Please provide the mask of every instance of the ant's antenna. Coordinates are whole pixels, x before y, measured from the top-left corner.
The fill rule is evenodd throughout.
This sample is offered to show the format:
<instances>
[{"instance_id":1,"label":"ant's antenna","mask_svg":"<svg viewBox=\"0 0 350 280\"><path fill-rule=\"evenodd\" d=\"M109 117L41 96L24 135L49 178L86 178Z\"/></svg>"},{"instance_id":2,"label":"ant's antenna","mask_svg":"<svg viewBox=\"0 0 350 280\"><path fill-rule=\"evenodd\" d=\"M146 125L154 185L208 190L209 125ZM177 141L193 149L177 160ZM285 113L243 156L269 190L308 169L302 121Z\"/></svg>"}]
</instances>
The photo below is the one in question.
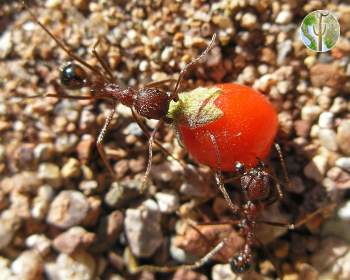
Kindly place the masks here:
<instances>
[{"instance_id":1,"label":"ant's antenna","mask_svg":"<svg viewBox=\"0 0 350 280\"><path fill-rule=\"evenodd\" d=\"M196 58L186 65L181 71L173 92L170 96L170 99L173 100L177 101L178 99L178 93L180 85L185 75L189 68L200 62L201 59L206 56L209 52L214 46L215 41L216 37L216 33L214 33L210 42L206 49Z\"/></svg>"},{"instance_id":2,"label":"ant's antenna","mask_svg":"<svg viewBox=\"0 0 350 280\"><path fill-rule=\"evenodd\" d=\"M75 54L68 48L59 40L37 19L35 15L25 1L22 1L23 6L25 7L31 16L34 21L54 40L58 46L66 52L69 56L83 65L100 76L104 78L104 74L97 68L87 63L81 58Z\"/></svg>"}]
</instances>

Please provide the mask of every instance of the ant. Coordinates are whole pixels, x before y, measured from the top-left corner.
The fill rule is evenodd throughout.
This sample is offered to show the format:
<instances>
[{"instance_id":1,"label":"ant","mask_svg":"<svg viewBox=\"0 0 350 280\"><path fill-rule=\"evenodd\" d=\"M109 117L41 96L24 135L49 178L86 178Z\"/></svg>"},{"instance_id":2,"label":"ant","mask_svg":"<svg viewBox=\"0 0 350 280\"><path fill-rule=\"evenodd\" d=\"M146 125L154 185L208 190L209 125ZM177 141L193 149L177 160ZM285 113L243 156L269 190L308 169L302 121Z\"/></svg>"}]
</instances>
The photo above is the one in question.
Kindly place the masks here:
<instances>
[{"instance_id":1,"label":"ant","mask_svg":"<svg viewBox=\"0 0 350 280\"><path fill-rule=\"evenodd\" d=\"M130 108L134 119L148 138L148 164L145 172L141 189L142 191L150 172L152 161L152 147L153 143L159 146L162 151L167 155L172 157L185 167L184 164L177 159L161 145L161 143L154 138L156 133L163 123L169 123L170 121L166 116L171 101L178 101L178 94L182 82L189 69L200 62L209 52L213 48L217 34L214 33L207 47L201 54L186 65L181 71L177 80L171 79L167 79L146 84L143 88L136 88L128 87L123 89L117 83L112 71L107 64L99 55L96 49L100 42L99 39L93 46L92 52L98 61L102 69L89 64L80 57L72 52L66 45L53 35L53 33L40 22L25 2L23 1L23 5L28 11L33 19L56 43L72 60L60 69L60 82L67 90L77 90L86 87L90 88L90 95L81 96L77 96L65 94L54 94L50 93L45 95L47 97L63 98L81 100L107 100L111 103L112 107L98 136L96 144L100 157L110 173L114 176L115 173L103 147L103 141L116 111L116 105L120 103ZM140 120L140 116L145 118L159 120L152 132L150 134L146 127ZM160 85L176 81L173 92L167 92L159 88ZM34 95L27 98L42 97ZM91 73L86 72L87 68Z\"/></svg>"},{"instance_id":2,"label":"ant","mask_svg":"<svg viewBox=\"0 0 350 280\"><path fill-rule=\"evenodd\" d=\"M258 164L254 167L247 170L245 166L242 162L236 162L234 166L234 171L238 175L227 181L233 181L239 179L239 184L244 200L240 206L233 203L224 185L223 173L218 169L214 170L214 174L217 185L224 197L235 219L231 221L222 221L217 224L235 226L240 235L244 240L243 246L229 261L231 269L234 273L242 273L246 272L251 268L253 261L253 255L252 246L257 245L264 246L260 240L256 237L256 224L264 224L286 228L290 230L295 230L306 223L317 215L323 212L325 207L320 208L305 217L296 223L287 224L280 222L260 220L258 218L259 213L267 206L283 198L283 194L277 178L269 172L263 161L259 160ZM197 269L210 261L214 256L220 252L229 240L229 235L214 246L209 252L194 263L175 266L164 266L142 265L136 268L138 271L145 270L156 272L172 272L180 268L187 269ZM275 146L281 163L286 182L289 184L289 179L280 146L276 143ZM215 137L210 134L210 138L219 155ZM204 224L211 225L216 224L210 222ZM200 233L200 229L194 229ZM275 191L271 190L274 185ZM191 224L190 227L196 227Z\"/></svg>"}]
</instances>

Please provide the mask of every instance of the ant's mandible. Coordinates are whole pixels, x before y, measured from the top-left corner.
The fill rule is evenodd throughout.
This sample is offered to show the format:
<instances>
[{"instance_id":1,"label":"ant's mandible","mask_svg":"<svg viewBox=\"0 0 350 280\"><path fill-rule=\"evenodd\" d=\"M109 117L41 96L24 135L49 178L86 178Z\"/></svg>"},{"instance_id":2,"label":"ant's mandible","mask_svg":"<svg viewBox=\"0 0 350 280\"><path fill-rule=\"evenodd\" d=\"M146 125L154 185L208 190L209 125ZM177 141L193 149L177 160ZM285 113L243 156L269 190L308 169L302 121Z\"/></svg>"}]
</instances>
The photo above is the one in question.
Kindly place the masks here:
<instances>
[{"instance_id":1,"label":"ant's mandible","mask_svg":"<svg viewBox=\"0 0 350 280\"><path fill-rule=\"evenodd\" d=\"M98 151L104 163L111 174L114 175L113 169L108 159L103 146L103 140L108 130L118 103L128 106L132 111L133 117L145 134L149 138L148 147L149 158L142 185L142 190L151 169L152 151L153 141L157 144L165 154L174 157L154 138L158 129L164 122L168 122L166 115L168 111L170 102L178 100L178 94L181 83L188 70L206 56L213 47L217 35L214 33L206 49L182 69L176 82L173 92L166 92L156 86L176 80L168 79L149 83L144 87L139 89L128 87L123 89L118 85L114 76L110 68L99 55L96 50L99 39L93 47L92 52L100 64L102 69L91 65L86 62L80 57L72 52L67 46L52 34L36 17L27 4L23 0L23 5L28 11L33 19L56 43L63 50L64 50L73 61L66 64L60 69L60 82L67 90L77 90L87 86L90 90L90 95L82 96L74 96L66 94L47 94L44 96L80 100L103 99L111 102L112 108L107 116L103 127L100 132L96 143ZM139 116L151 119L160 120L150 134L144 124L140 121ZM84 68L89 69L89 74Z\"/></svg>"}]
</instances>

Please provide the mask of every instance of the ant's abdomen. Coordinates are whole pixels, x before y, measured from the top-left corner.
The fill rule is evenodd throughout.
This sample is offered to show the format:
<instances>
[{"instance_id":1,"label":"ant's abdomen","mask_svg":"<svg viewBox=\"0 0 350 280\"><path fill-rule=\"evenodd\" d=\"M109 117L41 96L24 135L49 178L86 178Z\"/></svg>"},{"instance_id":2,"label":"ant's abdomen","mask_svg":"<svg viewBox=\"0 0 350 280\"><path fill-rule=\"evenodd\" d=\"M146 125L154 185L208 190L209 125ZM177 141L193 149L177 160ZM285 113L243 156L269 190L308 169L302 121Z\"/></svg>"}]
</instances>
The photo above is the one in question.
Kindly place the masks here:
<instances>
[{"instance_id":1,"label":"ant's abdomen","mask_svg":"<svg viewBox=\"0 0 350 280\"><path fill-rule=\"evenodd\" d=\"M170 102L169 97L166 92L160 90L155 88L144 88L139 91L135 96L133 105L137 112L142 116L146 118L153 119L161 119L165 117L168 111Z\"/></svg>"}]
</instances>

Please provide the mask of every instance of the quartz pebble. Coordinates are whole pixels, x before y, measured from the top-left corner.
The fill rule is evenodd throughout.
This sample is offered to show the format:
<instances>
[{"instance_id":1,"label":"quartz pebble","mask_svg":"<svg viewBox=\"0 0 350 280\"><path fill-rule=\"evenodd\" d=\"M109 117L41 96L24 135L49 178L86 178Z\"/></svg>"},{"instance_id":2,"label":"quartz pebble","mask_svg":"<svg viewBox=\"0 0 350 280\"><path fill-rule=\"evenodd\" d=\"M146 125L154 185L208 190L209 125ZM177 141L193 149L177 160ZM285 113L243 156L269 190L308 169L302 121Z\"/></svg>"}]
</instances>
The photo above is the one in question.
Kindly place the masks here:
<instances>
[{"instance_id":1,"label":"quartz pebble","mask_svg":"<svg viewBox=\"0 0 350 280\"><path fill-rule=\"evenodd\" d=\"M48 184L54 187L58 187L61 185L62 181L62 179L59 166L55 165L57 164L49 163L43 163L39 165L38 173L38 177Z\"/></svg>"},{"instance_id":2,"label":"quartz pebble","mask_svg":"<svg viewBox=\"0 0 350 280\"><path fill-rule=\"evenodd\" d=\"M157 204L153 199L148 199L141 204L138 208L133 209L129 208L126 212L125 223L125 231L133 254L139 257L147 257L151 256L162 243L163 239L162 233L160 227L160 221L161 215Z\"/></svg>"},{"instance_id":3,"label":"quartz pebble","mask_svg":"<svg viewBox=\"0 0 350 280\"><path fill-rule=\"evenodd\" d=\"M341 168L350 173L350 157L341 157L343 158L339 158L336 162L336 166L337 166Z\"/></svg>"},{"instance_id":4,"label":"quartz pebble","mask_svg":"<svg viewBox=\"0 0 350 280\"><path fill-rule=\"evenodd\" d=\"M348 221L350 221L350 201L347 201L338 211L338 217L343 220Z\"/></svg>"},{"instance_id":5,"label":"quartz pebble","mask_svg":"<svg viewBox=\"0 0 350 280\"><path fill-rule=\"evenodd\" d=\"M80 166L80 164L78 160L74 158L70 158L65 164L62 168L61 171L62 176L64 179L75 178L79 177L81 173Z\"/></svg>"},{"instance_id":6,"label":"quartz pebble","mask_svg":"<svg viewBox=\"0 0 350 280\"><path fill-rule=\"evenodd\" d=\"M83 221L87 214L89 209L89 205L88 201L85 196L81 193L77 191L71 190L66 190L59 193L52 202L47 216L47 222L57 227L65 229L75 225L79 224Z\"/></svg>"},{"instance_id":7,"label":"quartz pebble","mask_svg":"<svg viewBox=\"0 0 350 280\"><path fill-rule=\"evenodd\" d=\"M178 209L179 205L179 200L177 194L173 192L159 192L155 194L155 197L159 206L159 209L161 213L172 213L176 211Z\"/></svg>"},{"instance_id":8,"label":"quartz pebble","mask_svg":"<svg viewBox=\"0 0 350 280\"><path fill-rule=\"evenodd\" d=\"M49 238L42 234L34 234L27 237L25 243L27 247L37 252L39 255L44 256L48 254L50 250L51 246L51 241Z\"/></svg>"},{"instance_id":9,"label":"quartz pebble","mask_svg":"<svg viewBox=\"0 0 350 280\"><path fill-rule=\"evenodd\" d=\"M99 252L107 250L114 245L123 229L124 217L122 212L116 210L111 213L107 216L103 217L98 227L97 238L93 246L93 250Z\"/></svg>"},{"instance_id":10,"label":"quartz pebble","mask_svg":"<svg viewBox=\"0 0 350 280\"><path fill-rule=\"evenodd\" d=\"M43 268L43 261L39 254L34 251L30 250L31 251L25 251L20 254L13 262L11 266L11 269L15 275L16 275L21 279L32 280L36 280L42 278Z\"/></svg>"},{"instance_id":11,"label":"quartz pebble","mask_svg":"<svg viewBox=\"0 0 350 280\"><path fill-rule=\"evenodd\" d=\"M318 124L320 128L329 128L329 129L333 128L334 124L334 114L330 112L324 112L320 114Z\"/></svg>"},{"instance_id":12,"label":"quartz pebble","mask_svg":"<svg viewBox=\"0 0 350 280\"><path fill-rule=\"evenodd\" d=\"M87 248L95 241L96 237L94 233L87 232L84 228L80 227L73 227L64 232L56 237L53 241L53 247L61 253L70 254L79 249L85 249Z\"/></svg>"},{"instance_id":13,"label":"quartz pebble","mask_svg":"<svg viewBox=\"0 0 350 280\"><path fill-rule=\"evenodd\" d=\"M336 133L334 130L326 128L324 128L319 130L319 138L322 145L323 146L329 150L332 151L336 151L338 150L338 146L336 137Z\"/></svg>"},{"instance_id":14,"label":"quartz pebble","mask_svg":"<svg viewBox=\"0 0 350 280\"><path fill-rule=\"evenodd\" d=\"M305 176L316 181L317 182L321 182L326 172L327 166L327 158L326 158L322 155L315 155L317 156L313 157L311 161L305 166L304 171Z\"/></svg>"},{"instance_id":15,"label":"quartz pebble","mask_svg":"<svg viewBox=\"0 0 350 280\"><path fill-rule=\"evenodd\" d=\"M350 120L343 120L340 124L337 130L337 142L342 152L346 155L350 156Z\"/></svg>"},{"instance_id":16,"label":"quartz pebble","mask_svg":"<svg viewBox=\"0 0 350 280\"><path fill-rule=\"evenodd\" d=\"M77 251L70 255L65 254L61 254L57 257L56 262L50 263L45 264L45 271L49 279L55 279L62 280L66 279L75 280L93 280L94 278L96 267L96 263L94 259L91 255L84 251Z\"/></svg>"}]
</instances>

